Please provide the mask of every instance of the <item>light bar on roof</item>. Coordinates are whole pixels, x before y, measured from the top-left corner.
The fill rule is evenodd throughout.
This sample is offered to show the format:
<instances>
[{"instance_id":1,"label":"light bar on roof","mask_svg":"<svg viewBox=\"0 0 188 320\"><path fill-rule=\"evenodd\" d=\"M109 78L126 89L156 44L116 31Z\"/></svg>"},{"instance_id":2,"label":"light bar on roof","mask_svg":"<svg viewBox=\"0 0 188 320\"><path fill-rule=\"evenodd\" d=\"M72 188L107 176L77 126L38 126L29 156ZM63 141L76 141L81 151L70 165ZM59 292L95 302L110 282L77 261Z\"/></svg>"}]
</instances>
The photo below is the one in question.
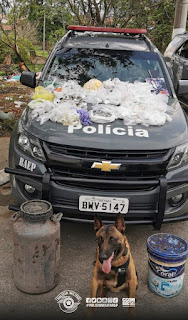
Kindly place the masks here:
<instances>
[{"instance_id":1,"label":"light bar on roof","mask_svg":"<svg viewBox=\"0 0 188 320\"><path fill-rule=\"evenodd\" d=\"M101 27L93 27L85 26L69 25L68 28L68 30L83 31L101 32L121 33L138 34L146 34L147 32L147 30L146 29L142 29L126 28L119 28Z\"/></svg>"}]
</instances>

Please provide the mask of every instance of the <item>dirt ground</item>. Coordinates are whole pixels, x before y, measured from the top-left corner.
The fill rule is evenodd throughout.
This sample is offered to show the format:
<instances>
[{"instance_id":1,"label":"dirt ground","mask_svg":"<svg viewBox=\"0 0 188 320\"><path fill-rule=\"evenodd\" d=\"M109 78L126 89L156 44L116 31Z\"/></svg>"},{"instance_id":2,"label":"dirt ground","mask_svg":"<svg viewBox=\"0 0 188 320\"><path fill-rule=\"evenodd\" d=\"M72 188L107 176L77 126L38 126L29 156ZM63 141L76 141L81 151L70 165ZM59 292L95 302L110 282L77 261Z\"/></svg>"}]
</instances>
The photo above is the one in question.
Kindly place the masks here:
<instances>
[{"instance_id":1,"label":"dirt ground","mask_svg":"<svg viewBox=\"0 0 188 320\"><path fill-rule=\"evenodd\" d=\"M30 96L33 91L33 89L27 87L22 85L19 81L17 82L8 82L5 80L0 80L0 110L6 113L9 112L13 112L14 114L14 119L10 121L11 120L3 120L5 121L0 120L0 136L5 136L9 135L13 126L15 122L20 116L24 108L29 101L30 100ZM19 101L24 103L19 107L16 106L15 101Z\"/></svg>"},{"instance_id":2,"label":"dirt ground","mask_svg":"<svg viewBox=\"0 0 188 320\"><path fill-rule=\"evenodd\" d=\"M0 170L4 169L4 167L8 166L8 150L7 145L9 144L9 140L10 140L9 136L5 136L7 137L2 137L0 141L1 141L1 150L0 165Z\"/></svg>"}]
</instances>

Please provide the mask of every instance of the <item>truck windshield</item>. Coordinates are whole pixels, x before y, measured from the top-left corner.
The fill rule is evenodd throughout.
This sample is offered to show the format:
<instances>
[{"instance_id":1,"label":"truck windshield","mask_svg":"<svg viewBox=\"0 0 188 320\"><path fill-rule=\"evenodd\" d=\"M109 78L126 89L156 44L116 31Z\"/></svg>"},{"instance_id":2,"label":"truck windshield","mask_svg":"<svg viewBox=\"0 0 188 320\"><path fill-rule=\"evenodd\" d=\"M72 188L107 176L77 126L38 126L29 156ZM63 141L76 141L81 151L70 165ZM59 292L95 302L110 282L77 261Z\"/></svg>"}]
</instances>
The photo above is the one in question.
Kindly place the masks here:
<instances>
[{"instance_id":1,"label":"truck windshield","mask_svg":"<svg viewBox=\"0 0 188 320\"><path fill-rule=\"evenodd\" d=\"M61 80L76 80L80 85L84 85L87 81L93 78L103 81L110 79L118 78L122 81L128 81L132 83L135 81L145 82L147 78L159 78L164 82L163 87L169 89L163 72L163 68L156 53L151 52L131 51L114 50L94 49L90 49L66 48L56 53L56 54L49 68L44 80L53 81L55 78Z\"/></svg>"}]
</instances>

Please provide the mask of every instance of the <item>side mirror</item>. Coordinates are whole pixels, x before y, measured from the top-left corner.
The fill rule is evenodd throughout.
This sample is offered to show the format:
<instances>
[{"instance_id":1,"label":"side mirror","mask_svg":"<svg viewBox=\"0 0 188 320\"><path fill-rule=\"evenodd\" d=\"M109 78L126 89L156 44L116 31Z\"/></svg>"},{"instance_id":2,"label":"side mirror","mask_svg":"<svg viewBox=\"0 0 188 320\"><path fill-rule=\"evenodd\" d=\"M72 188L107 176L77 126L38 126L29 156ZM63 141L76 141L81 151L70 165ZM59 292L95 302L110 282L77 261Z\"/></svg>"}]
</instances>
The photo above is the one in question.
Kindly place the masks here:
<instances>
[{"instance_id":1,"label":"side mirror","mask_svg":"<svg viewBox=\"0 0 188 320\"><path fill-rule=\"evenodd\" d=\"M32 88L35 88L36 86L36 73L28 71L23 71L20 78L20 81L22 84Z\"/></svg>"},{"instance_id":2,"label":"side mirror","mask_svg":"<svg viewBox=\"0 0 188 320\"><path fill-rule=\"evenodd\" d=\"M188 80L180 80L178 81L177 94L179 95L188 94Z\"/></svg>"}]
</instances>

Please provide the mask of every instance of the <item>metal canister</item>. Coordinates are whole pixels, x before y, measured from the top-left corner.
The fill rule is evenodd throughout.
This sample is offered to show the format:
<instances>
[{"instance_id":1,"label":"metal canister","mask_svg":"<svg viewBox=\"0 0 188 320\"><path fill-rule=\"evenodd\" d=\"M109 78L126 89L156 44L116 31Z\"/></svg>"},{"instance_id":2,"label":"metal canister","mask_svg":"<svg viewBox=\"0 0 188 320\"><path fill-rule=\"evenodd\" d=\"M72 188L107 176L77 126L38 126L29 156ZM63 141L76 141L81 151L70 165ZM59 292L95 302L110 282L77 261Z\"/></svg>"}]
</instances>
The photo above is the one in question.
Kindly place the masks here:
<instances>
[{"instance_id":1,"label":"metal canister","mask_svg":"<svg viewBox=\"0 0 188 320\"><path fill-rule=\"evenodd\" d=\"M33 294L37 294L49 291L57 285L59 278L60 250L60 225L59 221L61 218L61 214L53 215L52 205L49 202L41 200L31 200L22 204L19 211L12 216L13 224L13 233L14 251L13 256L14 282L17 288L25 292Z\"/></svg>"}]
</instances>

